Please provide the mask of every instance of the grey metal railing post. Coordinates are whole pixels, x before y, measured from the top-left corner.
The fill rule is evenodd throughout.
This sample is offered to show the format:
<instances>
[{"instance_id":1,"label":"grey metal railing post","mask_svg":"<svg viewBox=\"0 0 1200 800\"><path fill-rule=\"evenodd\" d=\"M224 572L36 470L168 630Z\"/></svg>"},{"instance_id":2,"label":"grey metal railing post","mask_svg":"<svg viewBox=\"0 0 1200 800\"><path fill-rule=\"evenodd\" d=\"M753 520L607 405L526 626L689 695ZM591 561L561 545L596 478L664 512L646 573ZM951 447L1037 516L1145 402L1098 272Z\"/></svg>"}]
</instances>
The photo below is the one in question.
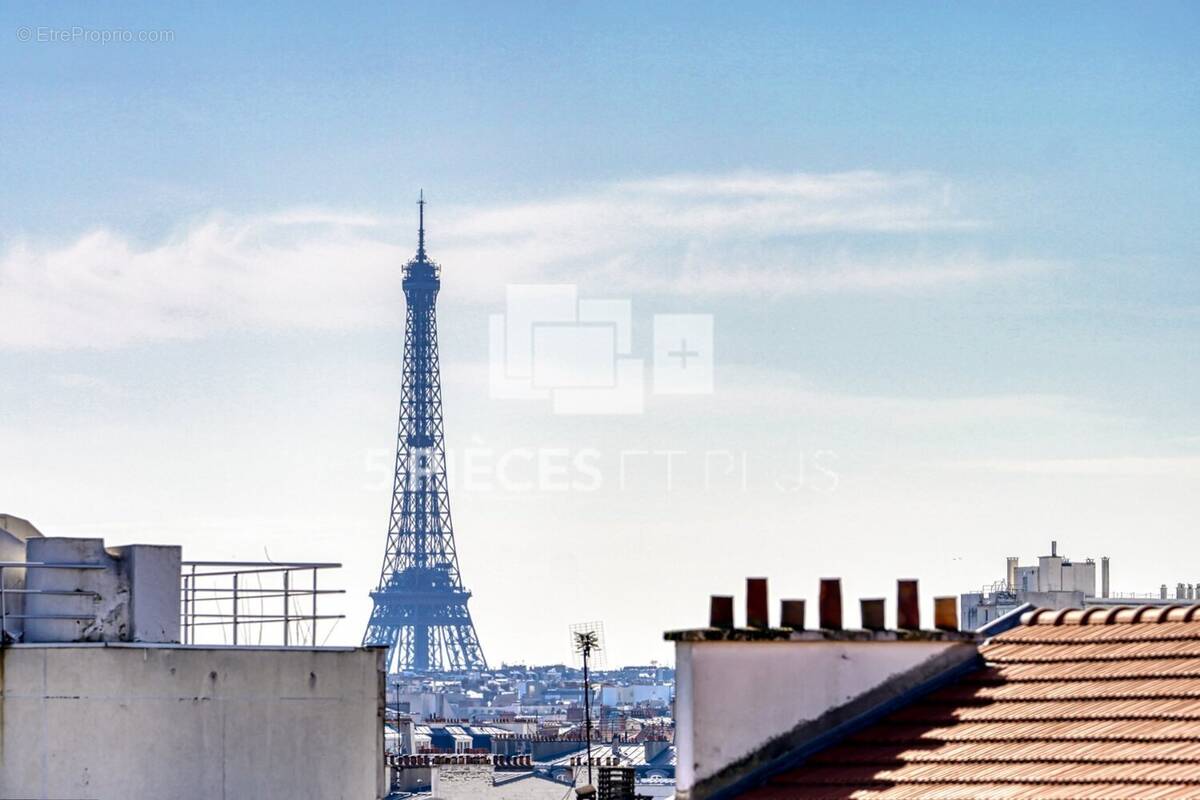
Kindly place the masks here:
<instances>
[{"instance_id":1,"label":"grey metal railing post","mask_svg":"<svg viewBox=\"0 0 1200 800\"><path fill-rule=\"evenodd\" d=\"M195 644L195 626L196 604L196 567L193 563L191 567L191 574L189 583L191 594L191 609L192 617L189 623L189 636L191 644Z\"/></svg>"},{"instance_id":2,"label":"grey metal railing post","mask_svg":"<svg viewBox=\"0 0 1200 800\"><path fill-rule=\"evenodd\" d=\"M284 621L284 647L289 646L290 642L290 621L289 617L290 607L289 590L290 588L289 583L290 571L284 569L283 576L283 597L284 609L283 613Z\"/></svg>"},{"instance_id":3,"label":"grey metal railing post","mask_svg":"<svg viewBox=\"0 0 1200 800\"><path fill-rule=\"evenodd\" d=\"M317 608L318 586L318 568L313 567L312 590L312 637L311 646L315 647L318 646L317 635Z\"/></svg>"},{"instance_id":4,"label":"grey metal railing post","mask_svg":"<svg viewBox=\"0 0 1200 800\"><path fill-rule=\"evenodd\" d=\"M6 596L4 582L4 567L0 565L0 645L3 645L4 636L7 634L6 621Z\"/></svg>"},{"instance_id":5,"label":"grey metal railing post","mask_svg":"<svg viewBox=\"0 0 1200 800\"><path fill-rule=\"evenodd\" d=\"M189 598L188 575L184 574L182 576L183 583L182 590L183 617L182 624L182 638L185 645L188 641L188 626L190 618L189 613Z\"/></svg>"},{"instance_id":6,"label":"grey metal railing post","mask_svg":"<svg viewBox=\"0 0 1200 800\"><path fill-rule=\"evenodd\" d=\"M238 589L238 582L239 574L235 572L232 577L233 593L232 628L232 641L235 646L238 644L238 606L239 602Z\"/></svg>"}]
</instances>

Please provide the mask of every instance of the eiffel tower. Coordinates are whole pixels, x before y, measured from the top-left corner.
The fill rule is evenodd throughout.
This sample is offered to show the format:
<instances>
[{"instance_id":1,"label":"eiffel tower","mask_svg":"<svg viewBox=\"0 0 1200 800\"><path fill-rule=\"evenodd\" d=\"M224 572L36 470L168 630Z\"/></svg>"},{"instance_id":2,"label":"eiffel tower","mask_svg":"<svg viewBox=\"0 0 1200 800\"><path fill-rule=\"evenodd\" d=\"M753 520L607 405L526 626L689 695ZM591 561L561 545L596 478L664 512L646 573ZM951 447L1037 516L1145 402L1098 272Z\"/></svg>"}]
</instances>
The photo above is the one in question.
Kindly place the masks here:
<instances>
[{"instance_id":1,"label":"eiffel tower","mask_svg":"<svg viewBox=\"0 0 1200 800\"><path fill-rule=\"evenodd\" d=\"M423 191L418 202L420 218L417 253L403 268L403 288L407 304L403 382L394 484L387 543L378 587L371 595L375 605L362 644L388 646L388 672L423 672L481 670L488 668L468 608L470 593L463 587L455 548L448 493L436 320L436 300L440 285L441 267L426 256L424 231Z\"/></svg>"}]
</instances>

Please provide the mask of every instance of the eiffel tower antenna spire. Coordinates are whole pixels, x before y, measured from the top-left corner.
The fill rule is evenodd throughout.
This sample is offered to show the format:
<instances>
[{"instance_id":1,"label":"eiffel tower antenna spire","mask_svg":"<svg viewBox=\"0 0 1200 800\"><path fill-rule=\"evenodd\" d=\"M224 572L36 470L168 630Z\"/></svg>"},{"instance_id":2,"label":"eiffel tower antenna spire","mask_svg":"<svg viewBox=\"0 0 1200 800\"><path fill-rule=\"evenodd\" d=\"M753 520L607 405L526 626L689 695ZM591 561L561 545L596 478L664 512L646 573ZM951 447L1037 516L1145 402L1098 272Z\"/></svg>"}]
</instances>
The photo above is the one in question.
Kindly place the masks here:
<instances>
[{"instance_id":1,"label":"eiffel tower antenna spire","mask_svg":"<svg viewBox=\"0 0 1200 800\"><path fill-rule=\"evenodd\" d=\"M424 212L425 202L423 198L423 188L420 192L418 201L419 211L418 252L418 258L425 257L425 242L424 219Z\"/></svg>"},{"instance_id":2,"label":"eiffel tower antenna spire","mask_svg":"<svg viewBox=\"0 0 1200 800\"><path fill-rule=\"evenodd\" d=\"M436 300L440 287L440 267L426 256L424 246L423 191L418 201L420 218L417 255L403 267L403 285L406 301L406 322L402 393L392 499L385 553L377 589L370 594L375 604L362 644L388 647L387 671L445 672L487 669L487 665L467 605L471 593L464 588L457 559L449 501L436 322Z\"/></svg>"}]
</instances>

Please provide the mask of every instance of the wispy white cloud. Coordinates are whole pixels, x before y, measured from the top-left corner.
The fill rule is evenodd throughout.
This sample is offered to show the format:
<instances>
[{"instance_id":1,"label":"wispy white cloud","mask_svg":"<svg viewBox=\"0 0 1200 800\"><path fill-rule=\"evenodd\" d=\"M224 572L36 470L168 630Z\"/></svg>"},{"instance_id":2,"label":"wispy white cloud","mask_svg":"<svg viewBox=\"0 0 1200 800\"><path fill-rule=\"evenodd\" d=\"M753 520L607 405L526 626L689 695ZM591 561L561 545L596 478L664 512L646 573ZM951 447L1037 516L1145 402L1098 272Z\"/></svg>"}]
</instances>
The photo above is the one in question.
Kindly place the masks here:
<instances>
[{"instance_id":1,"label":"wispy white cloud","mask_svg":"<svg viewBox=\"0 0 1200 800\"><path fill-rule=\"evenodd\" d=\"M718 396L723 403L742 409L761 409L768 414L784 408L803 418L833 418L869 420L888 426L949 428L1020 420L1058 425L1065 420L1098 425L1120 421L1118 417L1090 402L1064 395L1045 393L1023 393L932 396L850 393L804 382L794 373L782 370L764 370L752 367L731 365L722 370Z\"/></svg>"},{"instance_id":2,"label":"wispy white cloud","mask_svg":"<svg viewBox=\"0 0 1200 800\"><path fill-rule=\"evenodd\" d=\"M678 414L694 413L706 419L716 414L748 413L775 420L781 411L804 419L867 421L886 427L931 428L944 429L1016 421L1060 425L1066 422L1087 426L1128 425L1128 418L1087 399L1062 394L1026 392L955 395L918 395L853 393L808 380L790 370L757 368L741 364L718 364L715 393L702 396L703 403L674 405L671 412ZM487 362L458 361L442 365L442 378L457 383L460 391L486 391L491 366Z\"/></svg>"},{"instance_id":3,"label":"wispy white cloud","mask_svg":"<svg viewBox=\"0 0 1200 800\"><path fill-rule=\"evenodd\" d=\"M631 291L708 296L757 296L765 298L783 296L870 293L912 294L947 289L1056 269L1059 265L1048 260L1022 258L992 259L977 254L963 253L924 256L858 257L845 253L824 256L798 252L789 258L785 255L787 248L777 248L775 253L764 253L764 262L738 261L735 256L718 264L713 258L688 259L676 270L660 272L631 269L626 265L612 265L601 271L614 284Z\"/></svg>"},{"instance_id":4,"label":"wispy white cloud","mask_svg":"<svg viewBox=\"0 0 1200 800\"><path fill-rule=\"evenodd\" d=\"M240 329L318 328L341 329L393 319L395 297L386 296L408 251L379 237L378 229L332 215L323 218L311 212L292 213L238 220L218 214L150 247L138 245L126 237L104 229L87 233L69 245L40 247L20 242L9 247L0 260L0 346L11 348L105 348L150 341L198 337L217 332Z\"/></svg>"},{"instance_id":5,"label":"wispy white cloud","mask_svg":"<svg viewBox=\"0 0 1200 800\"><path fill-rule=\"evenodd\" d=\"M950 181L922 173L892 174L866 171L828 174L780 174L746 173L713 176L679 175L612 183L570 196L475 211L461 220L450 232L459 237L491 236L556 238L566 232L589 242L598 234L611 243L643 243L676 233L707 238L755 238L829 232L905 232L954 230L977 227L982 223L965 216L960 210Z\"/></svg>"},{"instance_id":6,"label":"wispy white cloud","mask_svg":"<svg viewBox=\"0 0 1200 800\"><path fill-rule=\"evenodd\" d=\"M682 195L693 197L731 196L792 196L826 201L870 195L889 195L905 188L923 191L931 184L948 189L949 184L928 173L914 172L898 174L864 170L837 173L819 174L806 173L778 174L746 172L738 174L713 176L709 175L680 174L622 182L616 185L617 190Z\"/></svg>"},{"instance_id":7,"label":"wispy white cloud","mask_svg":"<svg viewBox=\"0 0 1200 800\"><path fill-rule=\"evenodd\" d=\"M449 267L453 298L495 303L507 282L579 282L609 291L748 296L856 292L926 292L1000 278L1053 266L1037 259L1000 259L928 243L939 232L968 230L982 224L962 212L950 181L923 173L862 172L827 174L779 174L679 175L601 185L589 191L538 202L438 209L430 249ZM13 241L0 256L0 348L109 348L141 342L198 337L236 329L345 329L395 324L401 266L411 253L411 220L367 213L300 208L241 218L216 213L148 246L114 230L95 230L64 244ZM860 246L863 235L895 237L886 254ZM833 236L836 252L813 246L810 234Z\"/></svg>"},{"instance_id":8,"label":"wispy white cloud","mask_svg":"<svg viewBox=\"0 0 1200 800\"><path fill-rule=\"evenodd\" d=\"M105 378L96 375L81 373L58 373L49 376L49 381L55 388L90 393L96 393L111 397L124 397L129 394L119 385Z\"/></svg>"},{"instance_id":9,"label":"wispy white cloud","mask_svg":"<svg viewBox=\"0 0 1200 800\"><path fill-rule=\"evenodd\" d=\"M1116 457L1038 459L988 459L942 462L939 466L956 471L969 470L1017 474L1052 476L1111 477L1180 477L1195 478L1200 477L1200 457L1184 456L1120 456Z\"/></svg>"}]
</instances>

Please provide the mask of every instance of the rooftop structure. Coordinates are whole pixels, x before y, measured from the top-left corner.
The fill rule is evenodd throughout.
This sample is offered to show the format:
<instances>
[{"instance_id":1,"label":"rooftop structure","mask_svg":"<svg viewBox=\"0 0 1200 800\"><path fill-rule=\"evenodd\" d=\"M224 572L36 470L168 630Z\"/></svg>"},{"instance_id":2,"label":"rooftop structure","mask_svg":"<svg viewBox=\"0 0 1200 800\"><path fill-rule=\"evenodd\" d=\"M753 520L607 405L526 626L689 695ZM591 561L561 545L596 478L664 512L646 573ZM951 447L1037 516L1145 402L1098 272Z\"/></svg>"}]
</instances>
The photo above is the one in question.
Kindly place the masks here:
<instances>
[{"instance_id":1,"label":"rooftop structure","mask_svg":"<svg viewBox=\"0 0 1200 800\"><path fill-rule=\"evenodd\" d=\"M1100 582L1097 586L1096 562L1090 558L1076 562L1059 554L1057 541L1051 541L1049 555L1039 556L1037 565L1020 565L1018 557L1007 557L1005 578L975 592L961 594L961 626L968 631L985 626L1025 604L1051 609L1082 608L1128 604L1166 605L1182 600L1200 599L1200 584L1195 585L1180 583L1171 594L1164 583L1158 593L1117 593L1111 589L1110 560L1107 556L1100 558Z\"/></svg>"},{"instance_id":2,"label":"rooftop structure","mask_svg":"<svg viewBox=\"0 0 1200 800\"><path fill-rule=\"evenodd\" d=\"M1196 798L1200 792L1200 606L1165 608L1125 608L1027 612L1017 627L986 642L979 649L984 666L813 757L804 766L773 778L770 785L742 795L753 800L802 800L853 796L912 797L919 792L946 798L1016 797L1039 798Z\"/></svg>"},{"instance_id":3,"label":"rooftop structure","mask_svg":"<svg viewBox=\"0 0 1200 800\"><path fill-rule=\"evenodd\" d=\"M238 576L293 573L294 566L308 574L327 565L223 565L182 561L180 547L155 545L106 546L101 539L27 536L19 560L8 534L0 566L0 797L173 798L241 797L276 798L382 797L386 790L382 722L383 650L299 645L304 637L314 641L317 613L299 608L325 590L300 588L283 577L284 612L268 611L277 594ZM202 631L239 640L239 644L187 644ZM287 646L261 639L264 626L280 631Z\"/></svg>"},{"instance_id":4,"label":"rooftop structure","mask_svg":"<svg viewBox=\"0 0 1200 800\"><path fill-rule=\"evenodd\" d=\"M393 789L415 798L436 798L442 800L520 800L545 797L549 800L559 800L576 795L574 790L583 789L586 783L586 749L580 744L572 752L550 759L529 755L508 755L480 752L454 754L438 753L391 757ZM595 745L591 750L593 767L598 774L605 769L618 769L627 776L637 797L670 797L673 789L674 751L666 742L639 744Z\"/></svg>"},{"instance_id":5,"label":"rooftop structure","mask_svg":"<svg viewBox=\"0 0 1200 800\"><path fill-rule=\"evenodd\" d=\"M914 584L901 581L897 631L882 628L882 601L862 600L863 630L843 630L834 585L824 586L819 630L808 630L793 605L789 627L769 628L765 616L765 587L750 586L748 616L756 625L733 629L730 603L715 598L711 627L667 634L676 643L679 674L679 799L736 798L767 800L1035 798L1041 800L1200 798L1200 606L1178 605L1052 610L1024 608L975 633L954 631L953 597L935 600L935 631L919 631Z\"/></svg>"}]
</instances>

